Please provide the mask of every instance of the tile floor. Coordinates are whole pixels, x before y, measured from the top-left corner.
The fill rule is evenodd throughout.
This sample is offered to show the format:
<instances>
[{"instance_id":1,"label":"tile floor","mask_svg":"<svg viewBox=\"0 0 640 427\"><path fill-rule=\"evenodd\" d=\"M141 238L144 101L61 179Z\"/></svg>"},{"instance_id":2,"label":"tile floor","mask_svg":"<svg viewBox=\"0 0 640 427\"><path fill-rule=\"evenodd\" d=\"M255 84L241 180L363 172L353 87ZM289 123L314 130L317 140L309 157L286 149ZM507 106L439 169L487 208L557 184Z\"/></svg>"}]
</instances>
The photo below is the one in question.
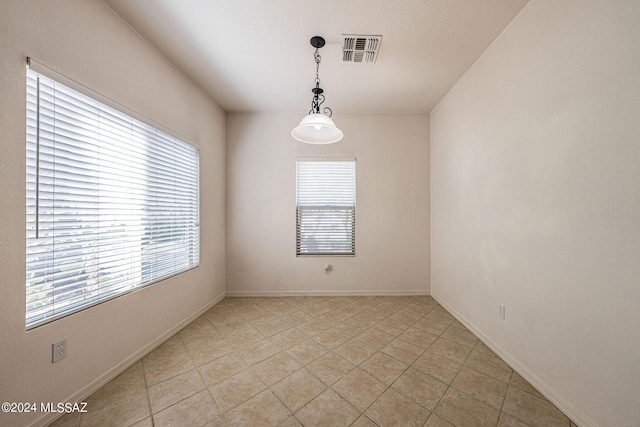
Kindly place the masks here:
<instances>
[{"instance_id":1,"label":"tile floor","mask_svg":"<svg viewBox=\"0 0 640 427\"><path fill-rule=\"evenodd\" d=\"M576 427L569 419L432 299L426 297L300 297L278 298L226 298L203 315L87 399L88 413L70 414L54 422L52 426L137 426L260 426L502 426Z\"/></svg>"}]
</instances>

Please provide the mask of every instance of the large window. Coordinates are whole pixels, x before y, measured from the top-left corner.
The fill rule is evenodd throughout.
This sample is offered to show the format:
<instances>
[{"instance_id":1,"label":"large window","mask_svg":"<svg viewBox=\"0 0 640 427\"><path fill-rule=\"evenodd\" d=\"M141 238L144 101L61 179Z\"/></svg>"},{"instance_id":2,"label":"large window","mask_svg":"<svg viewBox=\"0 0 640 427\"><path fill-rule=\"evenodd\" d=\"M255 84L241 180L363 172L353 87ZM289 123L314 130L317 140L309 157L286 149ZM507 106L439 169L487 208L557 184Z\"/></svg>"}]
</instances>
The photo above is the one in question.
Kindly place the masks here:
<instances>
[{"instance_id":1,"label":"large window","mask_svg":"<svg viewBox=\"0 0 640 427\"><path fill-rule=\"evenodd\" d=\"M296 225L296 243L297 255L355 255L355 213L356 191L356 166L355 159L312 159L296 161L297 176L296 207L297 220Z\"/></svg>"},{"instance_id":2,"label":"large window","mask_svg":"<svg viewBox=\"0 0 640 427\"><path fill-rule=\"evenodd\" d=\"M198 149L30 69L27 74L26 321L29 329L195 267L199 264L199 156Z\"/></svg>"}]
</instances>

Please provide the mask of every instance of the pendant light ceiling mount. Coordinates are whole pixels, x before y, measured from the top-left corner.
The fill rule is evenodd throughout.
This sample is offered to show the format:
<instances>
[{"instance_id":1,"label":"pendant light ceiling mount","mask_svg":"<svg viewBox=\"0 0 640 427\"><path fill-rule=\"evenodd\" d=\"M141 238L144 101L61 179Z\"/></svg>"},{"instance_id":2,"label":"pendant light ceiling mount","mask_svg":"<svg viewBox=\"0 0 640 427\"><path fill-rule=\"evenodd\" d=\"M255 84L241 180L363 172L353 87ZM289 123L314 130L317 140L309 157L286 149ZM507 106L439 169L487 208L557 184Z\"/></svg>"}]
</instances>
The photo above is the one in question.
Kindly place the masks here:
<instances>
[{"instance_id":1,"label":"pendant light ceiling mount","mask_svg":"<svg viewBox=\"0 0 640 427\"><path fill-rule=\"evenodd\" d=\"M317 49L322 48L325 44L325 40L323 37L319 36L315 36L311 38L310 42L313 47Z\"/></svg>"},{"instance_id":2,"label":"pendant light ceiling mount","mask_svg":"<svg viewBox=\"0 0 640 427\"><path fill-rule=\"evenodd\" d=\"M315 86L312 90L313 96L311 105L311 109L306 117L304 117L298 126L292 130L291 134L293 138L304 143L315 144L328 144L336 142L342 139L343 135L342 131L336 127L334 123L331 119L332 111L329 107L323 107L323 113L320 112L320 106L325 101L324 91L320 86L319 71L319 67L321 60L319 49L325 45L325 39L319 36L313 36L310 41L311 45L315 48L314 57L316 64L316 69Z\"/></svg>"}]
</instances>

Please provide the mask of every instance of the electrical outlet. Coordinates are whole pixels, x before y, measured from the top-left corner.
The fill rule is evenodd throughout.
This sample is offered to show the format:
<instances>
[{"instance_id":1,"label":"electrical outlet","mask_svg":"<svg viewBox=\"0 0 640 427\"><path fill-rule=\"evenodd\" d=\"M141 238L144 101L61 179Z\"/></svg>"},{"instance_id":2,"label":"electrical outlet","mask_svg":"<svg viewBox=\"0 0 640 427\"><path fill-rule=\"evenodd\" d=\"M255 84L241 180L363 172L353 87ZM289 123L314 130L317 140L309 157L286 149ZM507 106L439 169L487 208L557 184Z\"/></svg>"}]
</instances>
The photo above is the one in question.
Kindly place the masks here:
<instances>
[{"instance_id":1,"label":"electrical outlet","mask_svg":"<svg viewBox=\"0 0 640 427\"><path fill-rule=\"evenodd\" d=\"M505 320L505 312L506 308L505 305L498 305L498 313L499 317L501 320Z\"/></svg>"},{"instance_id":2,"label":"electrical outlet","mask_svg":"<svg viewBox=\"0 0 640 427\"><path fill-rule=\"evenodd\" d=\"M52 344L52 363L54 363L67 356L67 339L64 339L56 343Z\"/></svg>"}]
</instances>

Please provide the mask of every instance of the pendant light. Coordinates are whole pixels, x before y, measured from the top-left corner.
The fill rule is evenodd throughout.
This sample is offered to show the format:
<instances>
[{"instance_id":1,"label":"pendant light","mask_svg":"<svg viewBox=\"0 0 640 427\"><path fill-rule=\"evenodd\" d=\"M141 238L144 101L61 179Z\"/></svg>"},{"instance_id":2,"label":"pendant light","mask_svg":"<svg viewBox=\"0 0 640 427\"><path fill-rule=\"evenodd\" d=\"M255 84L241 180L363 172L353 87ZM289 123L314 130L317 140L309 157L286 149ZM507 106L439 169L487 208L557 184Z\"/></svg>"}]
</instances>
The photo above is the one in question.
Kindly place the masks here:
<instances>
[{"instance_id":1,"label":"pendant light","mask_svg":"<svg viewBox=\"0 0 640 427\"><path fill-rule=\"evenodd\" d=\"M343 138L343 132L337 128L331 118L332 112L330 108L326 107L323 108L323 113L320 112L320 106L324 101L323 89L320 88L319 69L321 58L319 51L325 44L325 39L319 36L311 37L310 43L315 48L314 59L316 63L316 76L315 81L316 85L312 90L313 96L311 106L312 107L307 116L303 118L298 126L292 130L291 134L293 138L304 143L315 144L328 144L337 142Z\"/></svg>"}]
</instances>

